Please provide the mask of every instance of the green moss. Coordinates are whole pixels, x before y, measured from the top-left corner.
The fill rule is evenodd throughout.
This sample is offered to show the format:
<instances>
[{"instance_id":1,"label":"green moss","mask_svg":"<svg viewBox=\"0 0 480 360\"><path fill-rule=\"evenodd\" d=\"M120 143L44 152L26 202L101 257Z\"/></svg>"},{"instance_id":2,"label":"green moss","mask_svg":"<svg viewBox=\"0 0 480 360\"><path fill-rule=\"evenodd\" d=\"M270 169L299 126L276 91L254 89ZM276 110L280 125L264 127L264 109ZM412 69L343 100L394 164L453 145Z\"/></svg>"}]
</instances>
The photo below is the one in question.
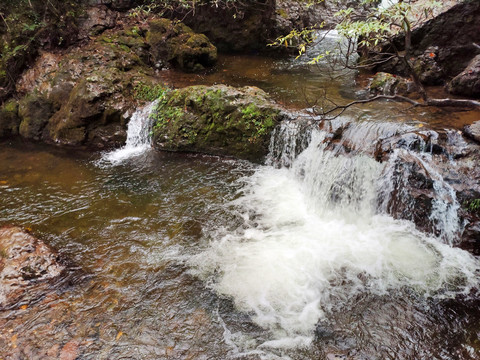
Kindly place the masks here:
<instances>
[{"instance_id":1,"label":"green moss","mask_svg":"<svg viewBox=\"0 0 480 360\"><path fill-rule=\"evenodd\" d=\"M253 93L243 92L227 86L195 86L169 92L158 106L153 115L154 121L153 133L154 141L162 149L181 151L194 151L235 156L240 158L255 159L266 152L271 131L279 119L280 110L262 98L265 94L258 89L260 95L258 99Z\"/></svg>"},{"instance_id":2,"label":"green moss","mask_svg":"<svg viewBox=\"0 0 480 360\"><path fill-rule=\"evenodd\" d=\"M151 85L142 82L135 86L134 91L134 97L139 100L148 101L153 101L164 96L164 95L167 90L167 88L161 84Z\"/></svg>"}]
</instances>

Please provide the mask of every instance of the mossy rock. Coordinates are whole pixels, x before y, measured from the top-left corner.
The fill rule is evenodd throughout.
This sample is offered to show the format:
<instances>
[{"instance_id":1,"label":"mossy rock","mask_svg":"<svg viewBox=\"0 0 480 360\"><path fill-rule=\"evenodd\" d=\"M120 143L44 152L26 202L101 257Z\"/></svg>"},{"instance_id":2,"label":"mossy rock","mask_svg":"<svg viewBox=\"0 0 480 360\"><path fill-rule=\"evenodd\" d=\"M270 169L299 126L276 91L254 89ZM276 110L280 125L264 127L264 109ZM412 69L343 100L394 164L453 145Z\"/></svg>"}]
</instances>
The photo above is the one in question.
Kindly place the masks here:
<instances>
[{"instance_id":1,"label":"mossy rock","mask_svg":"<svg viewBox=\"0 0 480 360\"><path fill-rule=\"evenodd\" d=\"M6 103L0 108L0 138L9 136L18 135L19 131L20 119L18 115L18 104L15 100L11 100Z\"/></svg>"},{"instance_id":2,"label":"mossy rock","mask_svg":"<svg viewBox=\"0 0 480 360\"><path fill-rule=\"evenodd\" d=\"M42 138L42 133L53 113L53 104L45 97L41 94L37 93L29 94L21 100L19 104L19 117L22 119L19 127L19 132L21 136L28 139L39 140Z\"/></svg>"},{"instance_id":3,"label":"mossy rock","mask_svg":"<svg viewBox=\"0 0 480 360\"><path fill-rule=\"evenodd\" d=\"M413 82L409 80L399 76L388 73L382 72L377 72L369 85L369 91L375 94L388 95L405 95L414 92L415 86Z\"/></svg>"},{"instance_id":4,"label":"mossy rock","mask_svg":"<svg viewBox=\"0 0 480 360\"><path fill-rule=\"evenodd\" d=\"M180 22L174 22L167 19L154 19L149 22L149 29L146 39L150 47L150 51L156 64L161 64L166 61L180 68L185 71L191 72L200 71L215 64L217 60L217 49L209 40L205 35L195 33L187 26Z\"/></svg>"},{"instance_id":5,"label":"mossy rock","mask_svg":"<svg viewBox=\"0 0 480 360\"><path fill-rule=\"evenodd\" d=\"M277 123L283 119L284 115L281 109L271 101L263 90L253 87L235 88L223 85L210 86L193 86L169 92L161 100L153 114L154 118L153 137L155 147L161 150L195 152L217 155L225 155L257 162L262 160L267 153L271 133Z\"/></svg>"}]
</instances>

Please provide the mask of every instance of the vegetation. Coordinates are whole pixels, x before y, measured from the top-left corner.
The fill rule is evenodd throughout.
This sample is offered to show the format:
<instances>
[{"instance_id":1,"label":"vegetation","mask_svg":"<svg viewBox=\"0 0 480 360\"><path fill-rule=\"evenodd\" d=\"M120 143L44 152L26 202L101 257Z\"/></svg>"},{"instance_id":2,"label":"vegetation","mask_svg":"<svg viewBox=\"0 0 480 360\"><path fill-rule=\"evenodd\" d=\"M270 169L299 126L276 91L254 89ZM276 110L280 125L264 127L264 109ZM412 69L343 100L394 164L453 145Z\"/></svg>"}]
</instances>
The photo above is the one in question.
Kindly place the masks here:
<instances>
[{"instance_id":1,"label":"vegetation","mask_svg":"<svg viewBox=\"0 0 480 360\"><path fill-rule=\"evenodd\" d=\"M14 89L16 78L30 62L34 59L39 48L50 48L62 46L68 46L76 35L75 25L81 9L81 2L75 1L51 0L46 1L40 0L2 0L0 4L0 102L7 97Z\"/></svg>"},{"instance_id":2,"label":"vegetation","mask_svg":"<svg viewBox=\"0 0 480 360\"><path fill-rule=\"evenodd\" d=\"M319 114L325 118L337 116L351 106L356 104L385 99L407 102L414 106L429 106L480 107L480 101L460 99L433 99L429 97L419 76L420 69L412 52L411 42L412 36L412 29L417 25L434 16L435 11L443 4L439 1L433 0L425 0L415 6L411 0L400 0L387 8L375 7L364 17L358 17L353 7L342 9L335 14L337 24L335 28L341 37L346 40L346 44L339 44L337 49L320 54L311 60L311 63L317 63L324 59L328 59L337 66L342 66L349 69L369 69L394 59L402 65L407 75L412 78L417 90L421 97L421 102L401 95L381 95L343 105L332 104L328 98L322 99L322 105ZM325 36L317 37L311 28L307 28L300 31L296 30L285 36L280 37L271 45L282 46L290 46L296 43L299 50L299 56L303 56L309 46L324 40ZM378 0L361 0L361 5L370 5L378 3ZM432 52L431 57L436 57Z\"/></svg>"},{"instance_id":3,"label":"vegetation","mask_svg":"<svg viewBox=\"0 0 480 360\"><path fill-rule=\"evenodd\" d=\"M468 201L463 204L466 209L470 212L480 212L480 199L477 198L470 201Z\"/></svg>"},{"instance_id":4,"label":"vegetation","mask_svg":"<svg viewBox=\"0 0 480 360\"><path fill-rule=\"evenodd\" d=\"M143 83L139 83L141 84L136 85L134 89L134 95L136 99L146 101L153 101L159 98L163 97L163 96L167 90L164 85L160 84L155 85L151 85Z\"/></svg>"}]
</instances>

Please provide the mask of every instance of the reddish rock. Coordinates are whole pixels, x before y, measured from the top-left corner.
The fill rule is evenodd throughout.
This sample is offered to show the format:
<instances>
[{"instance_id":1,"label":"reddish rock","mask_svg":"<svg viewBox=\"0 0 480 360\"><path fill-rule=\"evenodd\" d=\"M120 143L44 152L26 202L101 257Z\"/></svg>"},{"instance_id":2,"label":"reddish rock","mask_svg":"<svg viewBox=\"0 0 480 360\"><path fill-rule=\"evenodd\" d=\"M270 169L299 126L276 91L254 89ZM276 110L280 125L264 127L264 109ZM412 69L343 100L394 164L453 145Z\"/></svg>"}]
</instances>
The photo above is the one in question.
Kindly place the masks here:
<instances>
[{"instance_id":1,"label":"reddish rock","mask_svg":"<svg viewBox=\"0 0 480 360\"><path fill-rule=\"evenodd\" d=\"M28 233L20 227L7 226L0 228L0 310L3 309L13 307L20 303L27 303L36 299L45 293L52 281L59 279L66 268L60 261L57 253L43 242Z\"/></svg>"}]
</instances>

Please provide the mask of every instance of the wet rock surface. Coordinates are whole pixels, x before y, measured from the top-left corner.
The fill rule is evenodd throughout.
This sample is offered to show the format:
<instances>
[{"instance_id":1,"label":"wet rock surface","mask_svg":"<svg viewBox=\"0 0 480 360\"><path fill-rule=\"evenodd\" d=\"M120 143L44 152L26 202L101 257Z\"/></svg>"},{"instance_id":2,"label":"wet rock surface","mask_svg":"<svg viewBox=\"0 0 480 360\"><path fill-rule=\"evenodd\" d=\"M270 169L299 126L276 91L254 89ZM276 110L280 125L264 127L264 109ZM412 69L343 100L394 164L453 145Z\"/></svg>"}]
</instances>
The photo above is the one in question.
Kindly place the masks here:
<instances>
[{"instance_id":1,"label":"wet rock surface","mask_svg":"<svg viewBox=\"0 0 480 360\"><path fill-rule=\"evenodd\" d=\"M0 309L4 309L22 304L25 305L34 301L41 296L46 294L53 283L61 278L67 268L62 262L56 252L40 240L34 237L21 228L10 226L0 227Z\"/></svg>"},{"instance_id":2,"label":"wet rock surface","mask_svg":"<svg viewBox=\"0 0 480 360\"><path fill-rule=\"evenodd\" d=\"M267 95L263 90L253 87L235 88L223 85L211 86L193 86L173 91L167 94L158 106L154 113L153 140L155 147L162 150L197 152L218 155L225 155L248 160L259 161L267 154L270 135L276 124L286 116L282 111Z\"/></svg>"},{"instance_id":3,"label":"wet rock surface","mask_svg":"<svg viewBox=\"0 0 480 360\"><path fill-rule=\"evenodd\" d=\"M478 143L480 143L480 120L479 120L470 125L465 126L463 130L463 133L469 138L476 141Z\"/></svg>"},{"instance_id":4,"label":"wet rock surface","mask_svg":"<svg viewBox=\"0 0 480 360\"><path fill-rule=\"evenodd\" d=\"M387 73L379 72L373 78L370 84L369 89L371 93L379 95L406 95L411 93L415 91L415 86L413 81L406 79L402 77Z\"/></svg>"},{"instance_id":5,"label":"wet rock surface","mask_svg":"<svg viewBox=\"0 0 480 360\"><path fill-rule=\"evenodd\" d=\"M388 127L373 139L352 139L352 134L362 131L357 123L334 122L321 125L322 129L332 134L325 140L331 151L348 156L352 156L359 153L365 153L384 164L383 176L386 184L379 189L378 208L380 212L385 212L398 219L410 220L422 231L439 236L446 242L452 243L475 254L480 254L480 145L470 140L478 130L475 124L466 128L472 134L465 138L460 131L454 130L437 131L412 127Z\"/></svg>"}]
</instances>

